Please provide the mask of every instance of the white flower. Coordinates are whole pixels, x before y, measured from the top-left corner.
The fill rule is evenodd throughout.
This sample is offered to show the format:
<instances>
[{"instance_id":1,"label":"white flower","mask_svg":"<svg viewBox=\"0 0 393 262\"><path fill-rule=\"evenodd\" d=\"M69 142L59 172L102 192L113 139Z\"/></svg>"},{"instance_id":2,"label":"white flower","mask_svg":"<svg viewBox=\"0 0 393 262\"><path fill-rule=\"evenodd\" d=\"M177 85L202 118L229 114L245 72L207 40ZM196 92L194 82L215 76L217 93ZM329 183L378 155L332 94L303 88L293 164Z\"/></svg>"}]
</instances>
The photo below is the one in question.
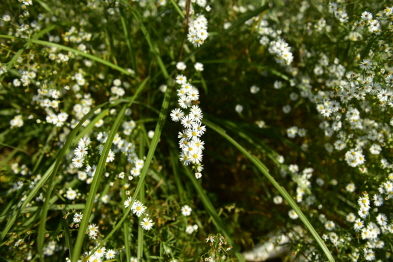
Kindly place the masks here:
<instances>
[{"instance_id":1,"label":"white flower","mask_svg":"<svg viewBox=\"0 0 393 262\"><path fill-rule=\"evenodd\" d=\"M241 113L243 110L243 106L239 104L237 106L236 104L235 110L236 112Z\"/></svg>"},{"instance_id":2,"label":"white flower","mask_svg":"<svg viewBox=\"0 0 393 262\"><path fill-rule=\"evenodd\" d=\"M325 224L325 228L330 231L335 229L335 223L332 221L327 221Z\"/></svg>"},{"instance_id":3,"label":"white flower","mask_svg":"<svg viewBox=\"0 0 393 262\"><path fill-rule=\"evenodd\" d=\"M184 62L179 62L176 64L176 68L179 70L185 70L186 68L186 66Z\"/></svg>"},{"instance_id":4,"label":"white flower","mask_svg":"<svg viewBox=\"0 0 393 262\"><path fill-rule=\"evenodd\" d=\"M181 84L179 85L184 84L185 84L187 80L187 78L183 75L178 75L176 78L176 83Z\"/></svg>"},{"instance_id":5,"label":"white flower","mask_svg":"<svg viewBox=\"0 0 393 262\"><path fill-rule=\"evenodd\" d=\"M288 137L293 138L295 137L298 131L298 127L294 126L292 127L287 129L287 133Z\"/></svg>"},{"instance_id":6,"label":"white flower","mask_svg":"<svg viewBox=\"0 0 393 262\"><path fill-rule=\"evenodd\" d=\"M8 15L3 15L2 20L3 18L3 21L7 22L11 20L11 17Z\"/></svg>"},{"instance_id":7,"label":"white flower","mask_svg":"<svg viewBox=\"0 0 393 262\"><path fill-rule=\"evenodd\" d=\"M166 93L167 87L166 85L165 85L160 85L159 88L160 91L164 93L165 91Z\"/></svg>"},{"instance_id":8,"label":"white flower","mask_svg":"<svg viewBox=\"0 0 393 262\"><path fill-rule=\"evenodd\" d=\"M113 161L115 157L115 153L111 150L110 150L106 159L106 162L112 162Z\"/></svg>"},{"instance_id":9,"label":"white flower","mask_svg":"<svg viewBox=\"0 0 393 262\"><path fill-rule=\"evenodd\" d=\"M380 215L379 213L376 219L378 224L382 226L386 226L388 222L388 220L385 214L380 213Z\"/></svg>"},{"instance_id":10,"label":"white flower","mask_svg":"<svg viewBox=\"0 0 393 262\"><path fill-rule=\"evenodd\" d=\"M70 200L74 200L76 197L76 191L70 188L69 188L66 193L66 198L68 198Z\"/></svg>"},{"instance_id":11,"label":"white flower","mask_svg":"<svg viewBox=\"0 0 393 262\"><path fill-rule=\"evenodd\" d=\"M83 215L82 213L75 213L73 218L73 222L75 223L79 223L82 219Z\"/></svg>"},{"instance_id":12,"label":"white flower","mask_svg":"<svg viewBox=\"0 0 393 262\"><path fill-rule=\"evenodd\" d=\"M194 232L194 227L191 225L190 225L186 227L186 233L191 234Z\"/></svg>"},{"instance_id":13,"label":"white flower","mask_svg":"<svg viewBox=\"0 0 393 262\"><path fill-rule=\"evenodd\" d=\"M346 190L349 192L354 192L356 188L354 183L350 183L346 186Z\"/></svg>"},{"instance_id":14,"label":"white flower","mask_svg":"<svg viewBox=\"0 0 393 262\"><path fill-rule=\"evenodd\" d=\"M139 217L140 216L145 212L146 208L140 201L135 201L132 207L132 212L135 214Z\"/></svg>"},{"instance_id":15,"label":"white flower","mask_svg":"<svg viewBox=\"0 0 393 262\"><path fill-rule=\"evenodd\" d=\"M145 230L150 230L153 226L154 224L152 220L148 218L143 218L143 221L141 223L142 228Z\"/></svg>"},{"instance_id":16,"label":"white flower","mask_svg":"<svg viewBox=\"0 0 393 262\"><path fill-rule=\"evenodd\" d=\"M195 70L199 71L203 71L204 69L203 64L198 62L197 63L196 62L194 66Z\"/></svg>"},{"instance_id":17,"label":"white flower","mask_svg":"<svg viewBox=\"0 0 393 262\"><path fill-rule=\"evenodd\" d=\"M98 226L96 224L92 224L88 226L88 232L89 236L91 239L95 239L98 233Z\"/></svg>"},{"instance_id":18,"label":"white flower","mask_svg":"<svg viewBox=\"0 0 393 262\"><path fill-rule=\"evenodd\" d=\"M297 219L298 217L297 213L296 213L293 209L289 211L288 214L291 219Z\"/></svg>"},{"instance_id":19,"label":"white flower","mask_svg":"<svg viewBox=\"0 0 393 262\"><path fill-rule=\"evenodd\" d=\"M182 214L182 215L186 216L190 216L192 211L191 207L187 206L189 205L184 205L186 206L183 206L181 210Z\"/></svg>"},{"instance_id":20,"label":"white flower","mask_svg":"<svg viewBox=\"0 0 393 262\"><path fill-rule=\"evenodd\" d=\"M101 201L106 204L109 202L110 198L108 195L105 195L101 197Z\"/></svg>"},{"instance_id":21,"label":"white flower","mask_svg":"<svg viewBox=\"0 0 393 262\"><path fill-rule=\"evenodd\" d=\"M126 201L124 203L125 208L128 208L130 205L132 201L132 197L128 197Z\"/></svg>"},{"instance_id":22,"label":"white flower","mask_svg":"<svg viewBox=\"0 0 393 262\"><path fill-rule=\"evenodd\" d=\"M346 217L346 220L351 223L355 221L356 217L353 213L349 213Z\"/></svg>"},{"instance_id":23,"label":"white flower","mask_svg":"<svg viewBox=\"0 0 393 262\"><path fill-rule=\"evenodd\" d=\"M252 87L251 85L250 92L253 94L255 94L259 92L260 90L260 88L254 85Z\"/></svg>"},{"instance_id":24,"label":"white flower","mask_svg":"<svg viewBox=\"0 0 393 262\"><path fill-rule=\"evenodd\" d=\"M273 202L276 204L281 204L283 202L283 198L280 196L276 196L273 198Z\"/></svg>"},{"instance_id":25,"label":"white flower","mask_svg":"<svg viewBox=\"0 0 393 262\"><path fill-rule=\"evenodd\" d=\"M106 251L105 258L109 260L109 259L113 259L115 256L116 252L114 250L110 249Z\"/></svg>"},{"instance_id":26,"label":"white flower","mask_svg":"<svg viewBox=\"0 0 393 262\"><path fill-rule=\"evenodd\" d=\"M22 127L24 123L22 119L22 115L16 115L10 122L11 128L14 127Z\"/></svg>"}]
</instances>

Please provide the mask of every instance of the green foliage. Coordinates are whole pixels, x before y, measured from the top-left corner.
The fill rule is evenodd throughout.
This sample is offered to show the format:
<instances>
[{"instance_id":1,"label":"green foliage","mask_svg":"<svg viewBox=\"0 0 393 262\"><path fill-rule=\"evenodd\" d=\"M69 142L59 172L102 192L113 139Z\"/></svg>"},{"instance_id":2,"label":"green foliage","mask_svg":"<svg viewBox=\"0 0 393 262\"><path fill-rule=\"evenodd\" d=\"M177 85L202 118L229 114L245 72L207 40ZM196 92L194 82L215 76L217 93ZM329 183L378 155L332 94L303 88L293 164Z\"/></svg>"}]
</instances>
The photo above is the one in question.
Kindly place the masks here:
<instances>
[{"instance_id":1,"label":"green foliage","mask_svg":"<svg viewBox=\"0 0 393 262\"><path fill-rule=\"evenodd\" d=\"M320 1L104 0L69 1L49 0L7 0L0 3L0 143L0 261L263 261L276 253L284 261L388 261L393 247L392 199L393 195L393 144L391 136L393 97L393 67L392 63L393 9L389 1Z\"/></svg>"}]
</instances>

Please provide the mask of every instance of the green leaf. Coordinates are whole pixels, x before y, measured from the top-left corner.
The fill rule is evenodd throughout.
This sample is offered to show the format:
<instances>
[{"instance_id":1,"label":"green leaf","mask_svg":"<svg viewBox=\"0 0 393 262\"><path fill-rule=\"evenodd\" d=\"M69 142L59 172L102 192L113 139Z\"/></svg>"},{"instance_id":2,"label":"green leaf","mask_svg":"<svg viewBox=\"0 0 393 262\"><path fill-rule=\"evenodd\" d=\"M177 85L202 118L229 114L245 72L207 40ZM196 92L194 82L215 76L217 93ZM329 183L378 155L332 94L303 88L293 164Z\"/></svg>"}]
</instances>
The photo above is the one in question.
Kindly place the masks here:
<instances>
[{"instance_id":1,"label":"green leaf","mask_svg":"<svg viewBox=\"0 0 393 262\"><path fill-rule=\"evenodd\" d=\"M132 201L130 204L130 206L119 222L115 225L111 232L106 236L104 240L91 251L92 254L99 248L103 246L122 225L127 218L128 214L130 213L131 207L139 193L145 181L144 181L155 151L160 138L167 114L169 104L171 96L172 89L168 88L165 95L160 112L159 119L157 123L148 153L143 167L140 176L139 181L132 197ZM76 262L79 256L79 254L74 261L73 258L72 262ZM172 82L169 86L173 86Z\"/></svg>"},{"instance_id":2,"label":"green leaf","mask_svg":"<svg viewBox=\"0 0 393 262\"><path fill-rule=\"evenodd\" d=\"M128 104L123 106L119 112L107 139L101 154L93 180L91 185L82 220L80 224L76 241L72 255L71 262L78 261L81 251L85 234L93 207L95 196L97 192L100 179L105 167L107 157L114 138L122 122L124 115L126 109L131 106L133 102L145 86L149 78L146 78L141 84L138 88L134 95L130 100ZM135 196L132 200L134 201Z\"/></svg>"},{"instance_id":3,"label":"green leaf","mask_svg":"<svg viewBox=\"0 0 393 262\"><path fill-rule=\"evenodd\" d=\"M205 192L200 184L196 179L194 175L193 175L188 167L184 167L185 172L188 177L191 181L198 194L198 195L202 202L205 208L212 217L217 229L221 231L222 233L227 239L230 244L231 245L235 247L234 251L238 261L245 262L244 258L243 257L238 250L235 243L227 232L228 232L227 228L226 227L220 218L216 211L216 210L207 196L206 192Z\"/></svg>"},{"instance_id":4,"label":"green leaf","mask_svg":"<svg viewBox=\"0 0 393 262\"><path fill-rule=\"evenodd\" d=\"M319 245L329 261L335 261L332 255L319 235L303 213L300 208L285 189L277 183L275 179L270 175L266 167L259 159L252 155L244 148L233 139L225 133L213 123L205 119L204 118L203 123L215 131L226 139L238 149L259 169L274 186L280 193L298 215L306 227Z\"/></svg>"}]
</instances>

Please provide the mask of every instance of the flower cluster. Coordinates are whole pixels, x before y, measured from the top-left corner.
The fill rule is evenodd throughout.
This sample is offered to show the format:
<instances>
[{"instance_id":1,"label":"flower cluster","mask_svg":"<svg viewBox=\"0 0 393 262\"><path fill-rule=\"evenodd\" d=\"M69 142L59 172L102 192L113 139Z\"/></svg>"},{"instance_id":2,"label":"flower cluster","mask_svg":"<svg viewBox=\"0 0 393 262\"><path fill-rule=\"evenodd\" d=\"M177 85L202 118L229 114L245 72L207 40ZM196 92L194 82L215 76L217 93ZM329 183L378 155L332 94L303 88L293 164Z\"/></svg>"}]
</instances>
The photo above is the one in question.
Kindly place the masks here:
<instances>
[{"instance_id":1,"label":"flower cluster","mask_svg":"<svg viewBox=\"0 0 393 262\"><path fill-rule=\"evenodd\" d=\"M96 236L97 238L99 228L98 227L96 224L91 224L88 226L88 230L87 233L91 239L96 239Z\"/></svg>"},{"instance_id":2,"label":"flower cluster","mask_svg":"<svg viewBox=\"0 0 393 262\"><path fill-rule=\"evenodd\" d=\"M345 6L343 5L338 4L335 2L330 2L329 5L329 12L334 14L334 15L339 21L344 23L347 22L348 22L348 15L345 9Z\"/></svg>"},{"instance_id":3,"label":"flower cluster","mask_svg":"<svg viewBox=\"0 0 393 262\"><path fill-rule=\"evenodd\" d=\"M145 212L147 208L143 204L143 203L138 200L135 200L132 205L131 208L132 213L136 215L138 217L142 216ZM153 220L152 220L147 216L145 216L141 222L140 224L144 230L150 230L153 226L154 225ZM125 208L129 208L129 207L132 202L132 197L128 197L124 203Z\"/></svg>"},{"instance_id":4,"label":"flower cluster","mask_svg":"<svg viewBox=\"0 0 393 262\"><path fill-rule=\"evenodd\" d=\"M22 115L15 115L13 119L10 122L10 126L13 127L22 127L24 123L23 118L22 120Z\"/></svg>"},{"instance_id":5,"label":"flower cluster","mask_svg":"<svg viewBox=\"0 0 393 262\"><path fill-rule=\"evenodd\" d=\"M268 51L276 57L277 62L284 65L288 65L292 63L293 59L293 55L288 44L284 39L280 38L281 31L277 31L272 28L268 26L269 24L267 20L262 20L260 24L258 29L258 33L263 36L260 39L260 44L264 46L269 45ZM271 42L270 38L276 39Z\"/></svg>"},{"instance_id":6,"label":"flower cluster","mask_svg":"<svg viewBox=\"0 0 393 262\"><path fill-rule=\"evenodd\" d=\"M83 167L85 157L88 153L88 146L90 145L91 141L88 137L87 138L83 138L78 142L78 146L74 151L74 156L72 160L72 162L75 168L79 168Z\"/></svg>"},{"instance_id":7,"label":"flower cluster","mask_svg":"<svg viewBox=\"0 0 393 262\"><path fill-rule=\"evenodd\" d=\"M100 248L99 248L93 253L89 252L85 255L88 257L88 262L99 262L109 260L115 258L116 253L117 252L111 249L106 250L105 246Z\"/></svg>"},{"instance_id":8,"label":"flower cluster","mask_svg":"<svg viewBox=\"0 0 393 262\"><path fill-rule=\"evenodd\" d=\"M180 108L173 109L170 115L172 120L176 122L180 121L183 126L183 131L179 132L178 138L180 139L179 144L181 150L180 159L184 165L192 164L198 173L204 169L201 164L202 158L202 152L204 148L204 142L199 138L206 132L206 127L202 123L203 114L201 109L197 104L199 97L199 93L198 89L187 82L187 78L182 75L177 75L176 80L180 87L177 91L178 93L178 101ZM183 112L187 109L188 113Z\"/></svg>"},{"instance_id":9,"label":"flower cluster","mask_svg":"<svg viewBox=\"0 0 393 262\"><path fill-rule=\"evenodd\" d=\"M194 19L190 19L189 29L187 37L189 42L191 42L194 46L198 47L202 45L207 38L208 37L207 26L207 20L204 15L200 14Z\"/></svg>"},{"instance_id":10,"label":"flower cluster","mask_svg":"<svg viewBox=\"0 0 393 262\"><path fill-rule=\"evenodd\" d=\"M216 235L209 235L206 239L206 243L209 243L210 249L206 254L202 255L200 261L212 261L214 257L215 259L219 258L220 259L225 260L229 254L228 251L232 250L232 246L228 244L227 238L221 235L222 234L218 234Z\"/></svg>"}]
</instances>

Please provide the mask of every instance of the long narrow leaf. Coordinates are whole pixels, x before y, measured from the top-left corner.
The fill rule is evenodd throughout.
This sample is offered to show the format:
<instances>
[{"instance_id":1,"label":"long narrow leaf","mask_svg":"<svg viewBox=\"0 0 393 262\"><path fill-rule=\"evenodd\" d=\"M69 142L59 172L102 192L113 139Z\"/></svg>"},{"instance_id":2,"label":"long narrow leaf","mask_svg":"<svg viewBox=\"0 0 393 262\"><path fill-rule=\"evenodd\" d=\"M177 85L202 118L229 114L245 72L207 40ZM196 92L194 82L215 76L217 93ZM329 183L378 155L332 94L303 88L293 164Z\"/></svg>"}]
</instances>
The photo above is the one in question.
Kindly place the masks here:
<instances>
[{"instance_id":1,"label":"long narrow leaf","mask_svg":"<svg viewBox=\"0 0 393 262\"><path fill-rule=\"evenodd\" d=\"M171 96L171 88L167 88L160 112L159 119L156 126L153 137L146 159L140 175L139 181L132 197L132 201L130 204L130 206L119 222L115 225L111 232L102 240L100 244L95 247L90 253L93 253L99 248L103 246L122 225L127 218L127 217L130 212L130 208L138 195L140 191L145 178L152 159L158 143L160 138L163 127L167 114L169 104Z\"/></svg>"},{"instance_id":2,"label":"long narrow leaf","mask_svg":"<svg viewBox=\"0 0 393 262\"><path fill-rule=\"evenodd\" d=\"M285 189L279 185L273 177L269 173L266 167L259 159L252 155L232 138L226 134L225 130L224 130L211 122L205 119L204 118L203 123L207 125L207 126L215 131L226 139L243 153L268 179L280 193L298 215L299 217L310 232L321 248L329 261L335 261L332 255L319 235L303 213L300 208Z\"/></svg>"},{"instance_id":3,"label":"long narrow leaf","mask_svg":"<svg viewBox=\"0 0 393 262\"><path fill-rule=\"evenodd\" d=\"M220 230L225 237L226 237L231 246L236 246L234 242L228 233L228 231L226 227L218 215L215 208L214 207L201 186L191 172L189 168L185 167L184 166L185 172L188 177L192 182L201 200L205 207L205 208L212 217L215 224L218 230ZM234 251L237 258L239 262L245 262L245 261L243 257L239 252L237 247Z\"/></svg>"},{"instance_id":4,"label":"long narrow leaf","mask_svg":"<svg viewBox=\"0 0 393 262\"><path fill-rule=\"evenodd\" d=\"M153 45L149 32L144 25L142 21L140 13L134 8L126 1L124 0L119 0L122 2L129 8L134 16L138 22L148 44L150 48L150 51L154 54L158 64L162 72L162 73L166 79L170 76L169 75L163 62L160 56L157 51L157 47Z\"/></svg>"},{"instance_id":5,"label":"long narrow leaf","mask_svg":"<svg viewBox=\"0 0 393 262\"><path fill-rule=\"evenodd\" d=\"M121 124L124 117L125 110L130 107L133 102L146 85L148 78L146 78L141 84L136 91L136 92L127 105L124 105L118 114L118 116L115 121L105 144L100 158L97 167L91 186L85 208L83 217L79 228L77 237L72 256L71 261L74 262L78 261L81 252L83 241L93 207L95 196L97 192L100 179L105 167L106 159L109 153L110 148L117 131Z\"/></svg>"},{"instance_id":6,"label":"long narrow leaf","mask_svg":"<svg viewBox=\"0 0 393 262\"><path fill-rule=\"evenodd\" d=\"M38 40L34 38L30 40L30 43L38 44L41 45L54 47L67 51L71 52L80 56L82 56L97 62L105 65L121 72L127 75L131 75L132 74L125 69L110 62L96 56L86 53L83 52L79 50L62 45L46 41ZM5 35L0 35L0 39L1 38L18 39L16 37Z\"/></svg>"}]
</instances>

